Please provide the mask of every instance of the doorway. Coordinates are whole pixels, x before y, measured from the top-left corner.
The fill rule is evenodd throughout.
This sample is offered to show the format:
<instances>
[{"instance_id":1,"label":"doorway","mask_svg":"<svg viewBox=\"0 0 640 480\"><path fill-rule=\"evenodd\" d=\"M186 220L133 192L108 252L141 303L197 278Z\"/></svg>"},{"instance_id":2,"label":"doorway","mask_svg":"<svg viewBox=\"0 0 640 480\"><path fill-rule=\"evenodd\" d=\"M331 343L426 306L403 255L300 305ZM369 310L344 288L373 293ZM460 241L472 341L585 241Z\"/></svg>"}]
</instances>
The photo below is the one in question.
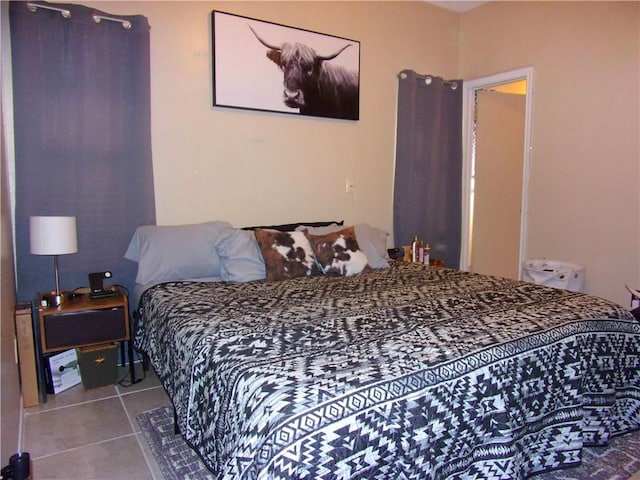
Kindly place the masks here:
<instances>
[{"instance_id":1,"label":"doorway","mask_svg":"<svg viewBox=\"0 0 640 480\"><path fill-rule=\"evenodd\" d=\"M529 67L513 71L465 82L463 100L463 140L464 144L462 230L460 264L462 270L517 279L522 278L522 266L526 249L528 164L529 160L533 69ZM504 85L518 85L523 89L523 94L504 93Z\"/></svg>"}]
</instances>

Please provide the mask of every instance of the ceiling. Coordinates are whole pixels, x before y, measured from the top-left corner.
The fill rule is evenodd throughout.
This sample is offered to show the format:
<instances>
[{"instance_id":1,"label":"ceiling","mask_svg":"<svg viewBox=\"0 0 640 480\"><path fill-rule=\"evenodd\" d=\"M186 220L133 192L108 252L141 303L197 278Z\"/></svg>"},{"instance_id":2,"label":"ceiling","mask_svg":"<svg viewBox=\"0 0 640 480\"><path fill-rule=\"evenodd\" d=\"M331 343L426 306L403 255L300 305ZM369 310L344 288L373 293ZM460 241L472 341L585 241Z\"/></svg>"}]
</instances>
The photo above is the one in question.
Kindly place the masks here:
<instances>
[{"instance_id":1,"label":"ceiling","mask_svg":"<svg viewBox=\"0 0 640 480\"><path fill-rule=\"evenodd\" d=\"M440 1L429 1L427 2L435 5L452 11L459 12L464 12L469 10L488 2L486 1L470 1L442 0Z\"/></svg>"}]
</instances>

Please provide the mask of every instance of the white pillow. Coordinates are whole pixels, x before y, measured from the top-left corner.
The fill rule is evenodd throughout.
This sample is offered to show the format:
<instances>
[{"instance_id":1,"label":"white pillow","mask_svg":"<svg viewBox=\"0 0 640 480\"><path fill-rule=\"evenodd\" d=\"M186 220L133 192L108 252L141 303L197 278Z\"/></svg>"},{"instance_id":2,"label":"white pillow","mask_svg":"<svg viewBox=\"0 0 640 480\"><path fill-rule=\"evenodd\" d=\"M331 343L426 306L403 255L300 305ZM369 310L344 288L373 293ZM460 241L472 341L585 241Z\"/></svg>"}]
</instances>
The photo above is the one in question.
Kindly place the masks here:
<instances>
[{"instance_id":1,"label":"white pillow","mask_svg":"<svg viewBox=\"0 0 640 480\"><path fill-rule=\"evenodd\" d=\"M231 228L229 222L217 221L196 224L167 226L154 226L150 225L138 227L132 238L124 258L138 262L138 270L135 283L146 285L169 281L175 281L198 278L220 276L221 262L216 247L226 229Z\"/></svg>"}]
</instances>

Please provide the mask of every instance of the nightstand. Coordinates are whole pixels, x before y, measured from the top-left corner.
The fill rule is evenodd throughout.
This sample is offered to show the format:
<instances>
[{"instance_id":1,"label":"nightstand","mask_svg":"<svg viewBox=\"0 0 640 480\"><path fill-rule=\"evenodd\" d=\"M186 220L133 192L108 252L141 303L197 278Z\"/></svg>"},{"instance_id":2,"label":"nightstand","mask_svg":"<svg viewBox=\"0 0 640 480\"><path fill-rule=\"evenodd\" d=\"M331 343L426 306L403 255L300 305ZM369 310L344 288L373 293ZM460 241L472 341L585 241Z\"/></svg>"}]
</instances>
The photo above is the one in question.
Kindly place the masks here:
<instances>
[{"instance_id":1,"label":"nightstand","mask_svg":"<svg viewBox=\"0 0 640 480\"><path fill-rule=\"evenodd\" d=\"M35 322L39 364L38 371L41 401L46 402L46 390L44 383L43 354L75 348L101 344L109 342L116 342L127 341L130 373L132 383L135 382L135 376L133 358L133 348L130 336L130 330L128 300L126 292L122 289L116 288L116 296L90 299L89 295L79 295L67 300L60 306L48 306L40 304L40 299L36 302L37 312L37 318Z\"/></svg>"}]
</instances>

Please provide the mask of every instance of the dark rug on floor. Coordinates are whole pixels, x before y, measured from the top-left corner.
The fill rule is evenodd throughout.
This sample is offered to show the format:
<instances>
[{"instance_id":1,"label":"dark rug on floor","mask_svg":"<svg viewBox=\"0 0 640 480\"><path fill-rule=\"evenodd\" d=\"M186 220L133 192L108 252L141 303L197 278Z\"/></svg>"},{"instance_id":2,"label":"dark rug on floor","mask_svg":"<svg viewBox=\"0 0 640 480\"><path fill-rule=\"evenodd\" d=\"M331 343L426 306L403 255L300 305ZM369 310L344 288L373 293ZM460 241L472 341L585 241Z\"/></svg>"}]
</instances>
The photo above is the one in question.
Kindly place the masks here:
<instances>
[{"instance_id":1,"label":"dark rug on floor","mask_svg":"<svg viewBox=\"0 0 640 480\"><path fill-rule=\"evenodd\" d=\"M172 407L163 407L137 415L137 421L166 480L201 480L214 479L213 475L204 465L197 454L188 446L181 436L174 434ZM627 480L636 472L640 470L640 430L625 435L614 437L606 447L592 447L583 449L583 462L579 467L541 474L529 478L535 480Z\"/></svg>"},{"instance_id":2,"label":"dark rug on floor","mask_svg":"<svg viewBox=\"0 0 640 480\"><path fill-rule=\"evenodd\" d=\"M180 434L174 434L173 411L172 407L160 407L160 408L139 414L136 418L143 434L163 475L165 480L201 480L215 479L214 475L209 471L195 451L188 446Z\"/></svg>"}]
</instances>

